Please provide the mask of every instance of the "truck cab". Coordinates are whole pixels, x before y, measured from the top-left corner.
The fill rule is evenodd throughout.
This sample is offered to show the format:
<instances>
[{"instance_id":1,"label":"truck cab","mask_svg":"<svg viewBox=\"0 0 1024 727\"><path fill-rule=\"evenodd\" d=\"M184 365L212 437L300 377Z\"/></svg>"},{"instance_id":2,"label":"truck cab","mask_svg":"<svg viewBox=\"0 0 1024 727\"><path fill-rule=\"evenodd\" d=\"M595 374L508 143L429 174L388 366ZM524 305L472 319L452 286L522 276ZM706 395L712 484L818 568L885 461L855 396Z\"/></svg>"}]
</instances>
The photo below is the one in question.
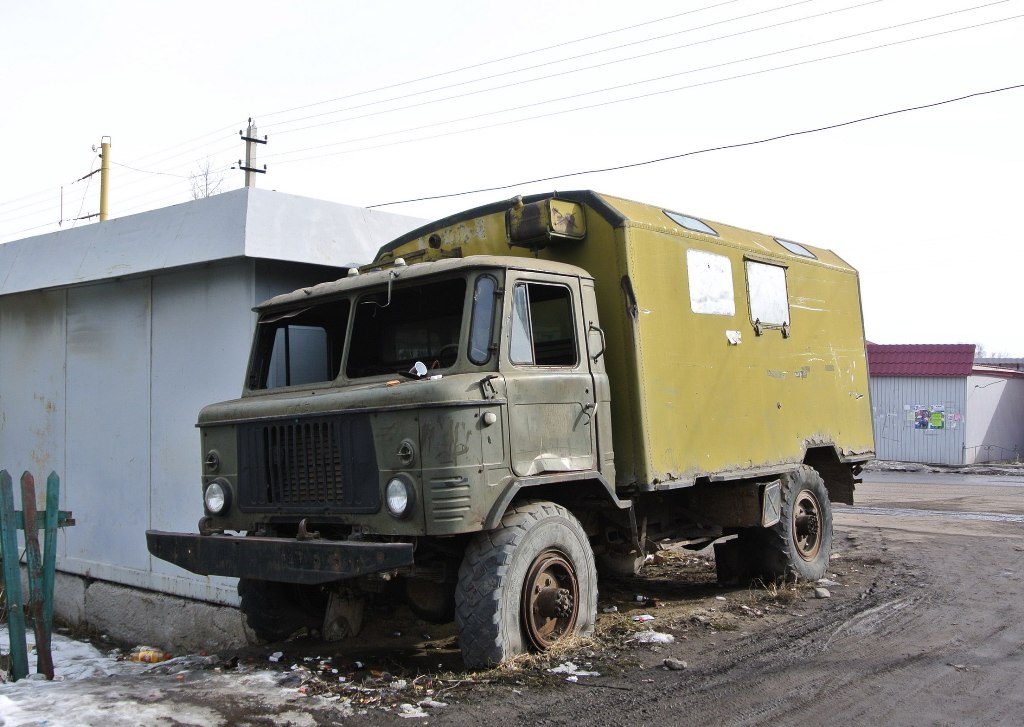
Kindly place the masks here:
<instances>
[{"instance_id":1,"label":"truck cab","mask_svg":"<svg viewBox=\"0 0 1024 727\"><path fill-rule=\"evenodd\" d=\"M446 535L478 531L500 514L493 511L497 500L525 480L562 472L614 481L613 459L601 457L600 419L607 420L609 400L591 279L580 269L557 263L534 264L528 269L514 258L476 256L370 272L276 298L261 306L243 397L204 408L198 422L206 451L204 485L219 481L234 502L211 515L206 527L238 531L285 530L304 520L321 531L349 535L352 527L387 536Z\"/></svg>"}]
</instances>

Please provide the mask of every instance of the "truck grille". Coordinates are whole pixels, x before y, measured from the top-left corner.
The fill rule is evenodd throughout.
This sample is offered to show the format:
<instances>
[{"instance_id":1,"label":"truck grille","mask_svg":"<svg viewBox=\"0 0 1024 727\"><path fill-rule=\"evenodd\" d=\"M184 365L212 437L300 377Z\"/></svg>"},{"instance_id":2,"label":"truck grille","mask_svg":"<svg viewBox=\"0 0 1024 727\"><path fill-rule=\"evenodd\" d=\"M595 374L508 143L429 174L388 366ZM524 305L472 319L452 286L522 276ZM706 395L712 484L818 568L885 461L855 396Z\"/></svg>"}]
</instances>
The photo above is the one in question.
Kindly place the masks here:
<instances>
[{"instance_id":1,"label":"truck grille","mask_svg":"<svg viewBox=\"0 0 1024 727\"><path fill-rule=\"evenodd\" d=\"M328 512L353 513L376 512L380 505L377 465L370 421L367 415L345 415L242 425L238 429L239 475L239 506L243 511Z\"/></svg>"}]
</instances>

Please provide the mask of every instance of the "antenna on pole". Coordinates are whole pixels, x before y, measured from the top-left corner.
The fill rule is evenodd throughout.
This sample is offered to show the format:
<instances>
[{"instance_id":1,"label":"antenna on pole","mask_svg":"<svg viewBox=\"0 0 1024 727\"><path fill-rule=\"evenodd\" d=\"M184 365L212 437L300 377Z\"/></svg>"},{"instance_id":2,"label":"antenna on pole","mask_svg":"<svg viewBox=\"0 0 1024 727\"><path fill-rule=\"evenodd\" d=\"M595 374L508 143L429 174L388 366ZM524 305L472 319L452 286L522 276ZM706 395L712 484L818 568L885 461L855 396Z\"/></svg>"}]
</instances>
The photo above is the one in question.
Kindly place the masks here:
<instances>
[{"instance_id":1,"label":"antenna on pole","mask_svg":"<svg viewBox=\"0 0 1024 727\"><path fill-rule=\"evenodd\" d=\"M245 187L250 188L255 187L255 178L254 174L266 174L266 165L264 164L262 169L256 168L256 144L267 144L267 138L266 134L262 139L257 138L257 128L251 117L248 120L248 126L245 132L239 131L240 138L246 142L245 153L246 156L244 166L240 159L238 163L238 167L245 172Z\"/></svg>"}]
</instances>

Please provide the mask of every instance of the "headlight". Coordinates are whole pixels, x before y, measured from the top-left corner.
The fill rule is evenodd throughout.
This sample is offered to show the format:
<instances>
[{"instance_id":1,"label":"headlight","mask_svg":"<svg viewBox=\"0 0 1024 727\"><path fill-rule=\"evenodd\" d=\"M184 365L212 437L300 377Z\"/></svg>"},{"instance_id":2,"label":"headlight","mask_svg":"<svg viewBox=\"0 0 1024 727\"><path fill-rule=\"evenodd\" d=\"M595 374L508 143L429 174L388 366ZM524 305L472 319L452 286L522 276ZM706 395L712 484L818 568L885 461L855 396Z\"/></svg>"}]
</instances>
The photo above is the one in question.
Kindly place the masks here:
<instances>
[{"instance_id":1,"label":"headlight","mask_svg":"<svg viewBox=\"0 0 1024 727\"><path fill-rule=\"evenodd\" d=\"M216 480L208 485L204 493L204 501L207 512L217 516L227 510L230 503L230 490L228 484L221 480Z\"/></svg>"},{"instance_id":2,"label":"headlight","mask_svg":"<svg viewBox=\"0 0 1024 727\"><path fill-rule=\"evenodd\" d=\"M415 496L415 492L412 483L404 477L398 476L389 480L385 489L385 496L387 508L392 515L398 518L405 518L411 511Z\"/></svg>"}]
</instances>

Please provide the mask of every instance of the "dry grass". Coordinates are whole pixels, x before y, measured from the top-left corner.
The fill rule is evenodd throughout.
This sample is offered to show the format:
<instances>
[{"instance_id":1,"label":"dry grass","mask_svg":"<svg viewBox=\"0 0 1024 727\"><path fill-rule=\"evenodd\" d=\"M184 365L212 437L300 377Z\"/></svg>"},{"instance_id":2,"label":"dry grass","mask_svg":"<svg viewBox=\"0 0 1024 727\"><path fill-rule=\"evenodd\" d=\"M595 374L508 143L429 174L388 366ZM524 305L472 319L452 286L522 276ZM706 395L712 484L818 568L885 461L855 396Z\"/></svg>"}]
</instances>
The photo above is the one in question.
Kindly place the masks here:
<instances>
[{"instance_id":1,"label":"dry grass","mask_svg":"<svg viewBox=\"0 0 1024 727\"><path fill-rule=\"evenodd\" d=\"M561 640L544 652L527 653L514 656L492 670L498 674L505 675L527 671L536 671L550 668L568 660L578 660L581 656L581 652L591 652L601 647L600 641L592 636L585 636L573 635Z\"/></svg>"}]
</instances>

